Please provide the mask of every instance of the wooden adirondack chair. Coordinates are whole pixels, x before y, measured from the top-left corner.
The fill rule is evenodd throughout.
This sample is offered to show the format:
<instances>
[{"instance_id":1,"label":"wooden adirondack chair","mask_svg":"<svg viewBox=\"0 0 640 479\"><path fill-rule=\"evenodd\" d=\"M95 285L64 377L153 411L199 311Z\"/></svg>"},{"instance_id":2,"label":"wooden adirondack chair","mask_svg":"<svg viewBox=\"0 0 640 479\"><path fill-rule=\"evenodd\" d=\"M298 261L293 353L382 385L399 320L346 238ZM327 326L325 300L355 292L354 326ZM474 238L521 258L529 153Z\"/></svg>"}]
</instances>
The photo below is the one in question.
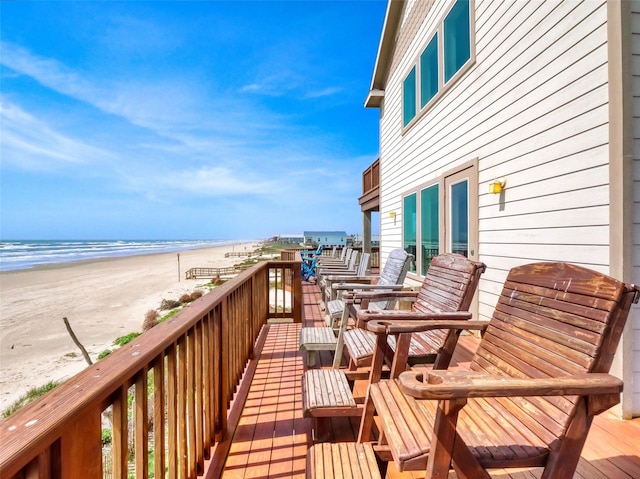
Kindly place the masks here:
<instances>
[{"instance_id":1,"label":"wooden adirondack chair","mask_svg":"<svg viewBox=\"0 0 640 479\"><path fill-rule=\"evenodd\" d=\"M318 277L321 283L325 275L335 274L339 274L344 271L354 271L356 268L359 255L359 252L354 250L350 250L345 258L345 262L341 263L337 263L323 264L318 270Z\"/></svg>"},{"instance_id":2,"label":"wooden adirondack chair","mask_svg":"<svg viewBox=\"0 0 640 479\"><path fill-rule=\"evenodd\" d=\"M335 467L365 467L372 478L382 477L370 468L373 449L382 460L393 459L400 470L427 469L426 478L447 477L451 466L460 477L489 478L488 470L494 468L543 467L542 479L568 479L573 477L593 417L620 402L622 382L608 373L632 303L639 301L640 288L620 282L603 274L567 263L538 263L514 268L510 271L490 322L472 321L464 326L487 330L467 371L405 371L397 378L370 385L367 400L367 411L377 410L383 431L378 446L368 442L372 424L371 416L362 421L359 441L364 443L322 449L314 446L308 456L309 476L315 478L319 461L325 461L322 478L341 477ZM381 361L387 334L399 334L399 349L407 344L407 335L417 330L460 326L450 322L413 322L385 320L370 322L367 327L379 335L374 362ZM334 451L344 452L339 456L331 456Z\"/></svg>"},{"instance_id":3,"label":"wooden adirondack chair","mask_svg":"<svg viewBox=\"0 0 640 479\"><path fill-rule=\"evenodd\" d=\"M326 308L326 303L337 298L338 289L332 286L349 281L354 282L359 281L355 278L362 278L366 276L369 268L370 257L370 253L363 253L361 256L360 261L353 271L336 272L323 277L322 285L320 285Z\"/></svg>"},{"instance_id":4,"label":"wooden adirondack chair","mask_svg":"<svg viewBox=\"0 0 640 479\"><path fill-rule=\"evenodd\" d=\"M310 259L314 257L320 257L322 254L323 250L323 246L319 245L316 249L317 250L309 250L301 251L300 253L303 260L308 259Z\"/></svg>"},{"instance_id":5,"label":"wooden adirondack chair","mask_svg":"<svg viewBox=\"0 0 640 479\"><path fill-rule=\"evenodd\" d=\"M315 366L315 352L325 350L331 351L339 349L340 358L342 354L341 333L346 329L349 315L343 316L344 304L342 300L337 299L328 303L328 314L325 318L327 328L302 328L300 334L300 350L308 350L308 366ZM350 290L355 288L383 291L400 290L409 266L410 256L402 249L398 249L391 252L383 269L380 276L329 276L326 280L340 279L350 281L358 281L358 283L335 283L336 290ZM370 305L372 308L381 309L385 307L392 307L395 303L385 301ZM376 280L378 284L371 284Z\"/></svg>"},{"instance_id":6,"label":"wooden adirondack chair","mask_svg":"<svg viewBox=\"0 0 640 479\"><path fill-rule=\"evenodd\" d=\"M343 248L339 256L335 254L329 257L324 256L319 259L318 264L323 266L338 265L346 265L349 257L350 257L353 248Z\"/></svg>"},{"instance_id":7,"label":"wooden adirondack chair","mask_svg":"<svg viewBox=\"0 0 640 479\"><path fill-rule=\"evenodd\" d=\"M411 312L403 311L393 311L385 312L385 317L394 317L398 319L420 319L420 314L460 311L467 311L470 306L481 275L486 270L484 263L472 261L462 255L451 253L445 253L433 257L421 288L418 292L374 293L355 293L348 299L357 305L358 301L371 301L394 298L398 300L413 301ZM436 369L443 369L448 367L460 331L434 330L412 334L408 360L410 365L422 363L434 363L437 355ZM357 314L358 319L357 327L344 332L344 343L350 358L350 370L370 365L375 348L376 340L375 335L365 329L368 319L379 319L379 312L373 309L365 314ZM394 335L388 338L389 344L389 359L396 347Z\"/></svg>"},{"instance_id":8,"label":"wooden adirondack chair","mask_svg":"<svg viewBox=\"0 0 640 479\"><path fill-rule=\"evenodd\" d=\"M384 267L379 277L367 276L350 278L347 283L332 284L332 289L336 290L336 299L331 300L326 303L326 311L329 319L334 325L337 320L340 327L335 350L333 368L339 368L342 359L344 342L344 335L349 318L357 318L357 311L363 306L369 310L376 311L393 310L396 304L396 298L389 298L379 301L373 301L355 302L354 297L355 292L369 292L386 293L402 290L406 276L414 256L409 254L402 248L398 248L391 251L387 259Z\"/></svg>"},{"instance_id":9,"label":"wooden adirondack chair","mask_svg":"<svg viewBox=\"0 0 640 479\"><path fill-rule=\"evenodd\" d=\"M394 311L366 310L366 316L411 318L415 320L454 320L465 323L471 318L471 314L466 311L477 288L479 276L485 268L484 264L472 261L460 255L446 254L433 258L432 267L444 269L447 264L450 268L446 275L441 269L439 281L435 281L434 273L426 275L431 288L421 294L417 294L413 312ZM321 369L304 372L302 387L303 413L306 417L315 418L316 439L323 440L327 435L327 418L338 416L362 416L364 405L356 403L348 381L362 377L359 373L333 369ZM429 358L440 368L447 368L460 332L464 327L456 330L438 332L430 339ZM383 363L374 364L368 374L369 382L377 382L381 376ZM405 354L396 367L405 368L408 361ZM351 330L342 333L343 338L348 334ZM361 318L364 311L360 311L357 316ZM392 297L394 293L386 293Z\"/></svg>"},{"instance_id":10,"label":"wooden adirondack chair","mask_svg":"<svg viewBox=\"0 0 640 479\"><path fill-rule=\"evenodd\" d=\"M317 278L316 273L316 269L317 257L314 257L303 260L301 264L301 270L302 280L309 281L312 277Z\"/></svg>"},{"instance_id":11,"label":"wooden adirondack chair","mask_svg":"<svg viewBox=\"0 0 640 479\"><path fill-rule=\"evenodd\" d=\"M321 302L320 304L321 310L325 310L325 305L324 296L327 285L332 283L334 277L341 276L347 276L364 275L368 266L369 254L363 254L361 259L359 251L353 250L346 266L338 265L333 265L329 267L323 267L318 270L319 285L321 292Z\"/></svg>"}]
</instances>

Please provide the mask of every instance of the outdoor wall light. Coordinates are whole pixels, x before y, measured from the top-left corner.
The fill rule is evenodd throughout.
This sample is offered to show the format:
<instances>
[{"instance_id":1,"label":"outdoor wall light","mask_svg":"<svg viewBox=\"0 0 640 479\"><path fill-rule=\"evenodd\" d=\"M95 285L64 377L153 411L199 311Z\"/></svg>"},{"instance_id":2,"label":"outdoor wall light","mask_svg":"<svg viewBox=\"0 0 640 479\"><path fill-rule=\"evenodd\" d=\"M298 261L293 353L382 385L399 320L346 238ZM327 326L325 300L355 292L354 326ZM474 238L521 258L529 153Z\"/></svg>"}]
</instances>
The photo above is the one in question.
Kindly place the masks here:
<instances>
[{"instance_id":1,"label":"outdoor wall light","mask_svg":"<svg viewBox=\"0 0 640 479\"><path fill-rule=\"evenodd\" d=\"M489 185L489 192L492 194L500 194L505 187L506 183L506 179L507 178L503 177L502 178L494 179Z\"/></svg>"},{"instance_id":2,"label":"outdoor wall light","mask_svg":"<svg viewBox=\"0 0 640 479\"><path fill-rule=\"evenodd\" d=\"M393 210L392 212L389 213L389 217L391 218L395 218L396 214Z\"/></svg>"}]
</instances>

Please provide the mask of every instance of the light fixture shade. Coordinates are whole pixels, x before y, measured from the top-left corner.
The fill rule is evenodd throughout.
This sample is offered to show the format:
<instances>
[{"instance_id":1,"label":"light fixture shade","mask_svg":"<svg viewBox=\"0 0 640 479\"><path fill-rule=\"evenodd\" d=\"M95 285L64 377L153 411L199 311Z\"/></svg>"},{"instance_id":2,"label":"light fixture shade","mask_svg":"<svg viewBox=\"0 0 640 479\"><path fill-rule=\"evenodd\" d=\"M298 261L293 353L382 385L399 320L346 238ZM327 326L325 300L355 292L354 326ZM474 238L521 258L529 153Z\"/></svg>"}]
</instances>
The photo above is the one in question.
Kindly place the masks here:
<instances>
[{"instance_id":1,"label":"light fixture shade","mask_svg":"<svg viewBox=\"0 0 640 479\"><path fill-rule=\"evenodd\" d=\"M497 194L501 193L504 188L506 183L506 179L505 178L501 178L499 179L493 180L489 185L489 192L492 194Z\"/></svg>"}]
</instances>

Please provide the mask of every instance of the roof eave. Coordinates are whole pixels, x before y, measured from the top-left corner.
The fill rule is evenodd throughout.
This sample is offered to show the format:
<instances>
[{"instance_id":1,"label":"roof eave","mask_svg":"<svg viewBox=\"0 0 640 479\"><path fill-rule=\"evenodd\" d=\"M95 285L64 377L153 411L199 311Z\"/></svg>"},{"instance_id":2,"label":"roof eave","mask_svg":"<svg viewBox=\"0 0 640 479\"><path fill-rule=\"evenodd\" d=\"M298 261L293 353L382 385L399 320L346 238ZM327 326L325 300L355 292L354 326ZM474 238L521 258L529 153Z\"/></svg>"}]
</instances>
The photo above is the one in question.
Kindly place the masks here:
<instances>
[{"instance_id":1,"label":"roof eave","mask_svg":"<svg viewBox=\"0 0 640 479\"><path fill-rule=\"evenodd\" d=\"M380 108L384 99L384 94L385 94L384 90L371 90L367 96L364 105L367 108Z\"/></svg>"},{"instance_id":2,"label":"roof eave","mask_svg":"<svg viewBox=\"0 0 640 479\"><path fill-rule=\"evenodd\" d=\"M405 0L389 0L386 13L380 41L371 83L370 91L365 102L365 107L380 107L383 99L386 80L391 63L395 46L396 38L404 6ZM382 95L378 94L382 91Z\"/></svg>"}]
</instances>

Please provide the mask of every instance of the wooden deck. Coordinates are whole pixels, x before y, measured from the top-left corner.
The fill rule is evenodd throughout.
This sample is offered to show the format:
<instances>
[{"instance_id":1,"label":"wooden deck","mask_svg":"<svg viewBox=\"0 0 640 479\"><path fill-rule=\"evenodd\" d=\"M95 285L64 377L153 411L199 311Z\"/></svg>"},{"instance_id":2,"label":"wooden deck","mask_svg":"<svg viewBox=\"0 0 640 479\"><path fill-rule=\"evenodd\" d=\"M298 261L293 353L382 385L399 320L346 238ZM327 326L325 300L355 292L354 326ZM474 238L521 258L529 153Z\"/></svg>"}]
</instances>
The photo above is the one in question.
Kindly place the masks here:
<instances>
[{"instance_id":1,"label":"wooden deck","mask_svg":"<svg viewBox=\"0 0 640 479\"><path fill-rule=\"evenodd\" d=\"M244 385L248 390L246 403L240 414L227 461L222 474L222 478L305 478L306 452L311 443L311 421L302 417L301 404L301 377L307 362L298 348L299 324L270 324L265 331L255 359L244 380L252 383ZM597 417L592 427L575 475L575 479L640 479L640 418L628 421L619 420L610 414L605 413ZM318 305L321 293L314 284L303 283L303 326L324 326ZM332 441L353 441L357 431L356 426L349 418L333 418L332 423ZM451 366L460 365L469 360L477 343L472 336L462 337ZM540 477L540 469L524 469L516 471L493 470L491 478L510 479L532 479ZM424 477L424 473L398 473L391 463L387 479L416 479ZM318 356L323 367L330 367L333 353L320 352ZM455 472L450 472L449 479L457 478ZM365 394L362 386L358 392Z\"/></svg>"}]
</instances>

